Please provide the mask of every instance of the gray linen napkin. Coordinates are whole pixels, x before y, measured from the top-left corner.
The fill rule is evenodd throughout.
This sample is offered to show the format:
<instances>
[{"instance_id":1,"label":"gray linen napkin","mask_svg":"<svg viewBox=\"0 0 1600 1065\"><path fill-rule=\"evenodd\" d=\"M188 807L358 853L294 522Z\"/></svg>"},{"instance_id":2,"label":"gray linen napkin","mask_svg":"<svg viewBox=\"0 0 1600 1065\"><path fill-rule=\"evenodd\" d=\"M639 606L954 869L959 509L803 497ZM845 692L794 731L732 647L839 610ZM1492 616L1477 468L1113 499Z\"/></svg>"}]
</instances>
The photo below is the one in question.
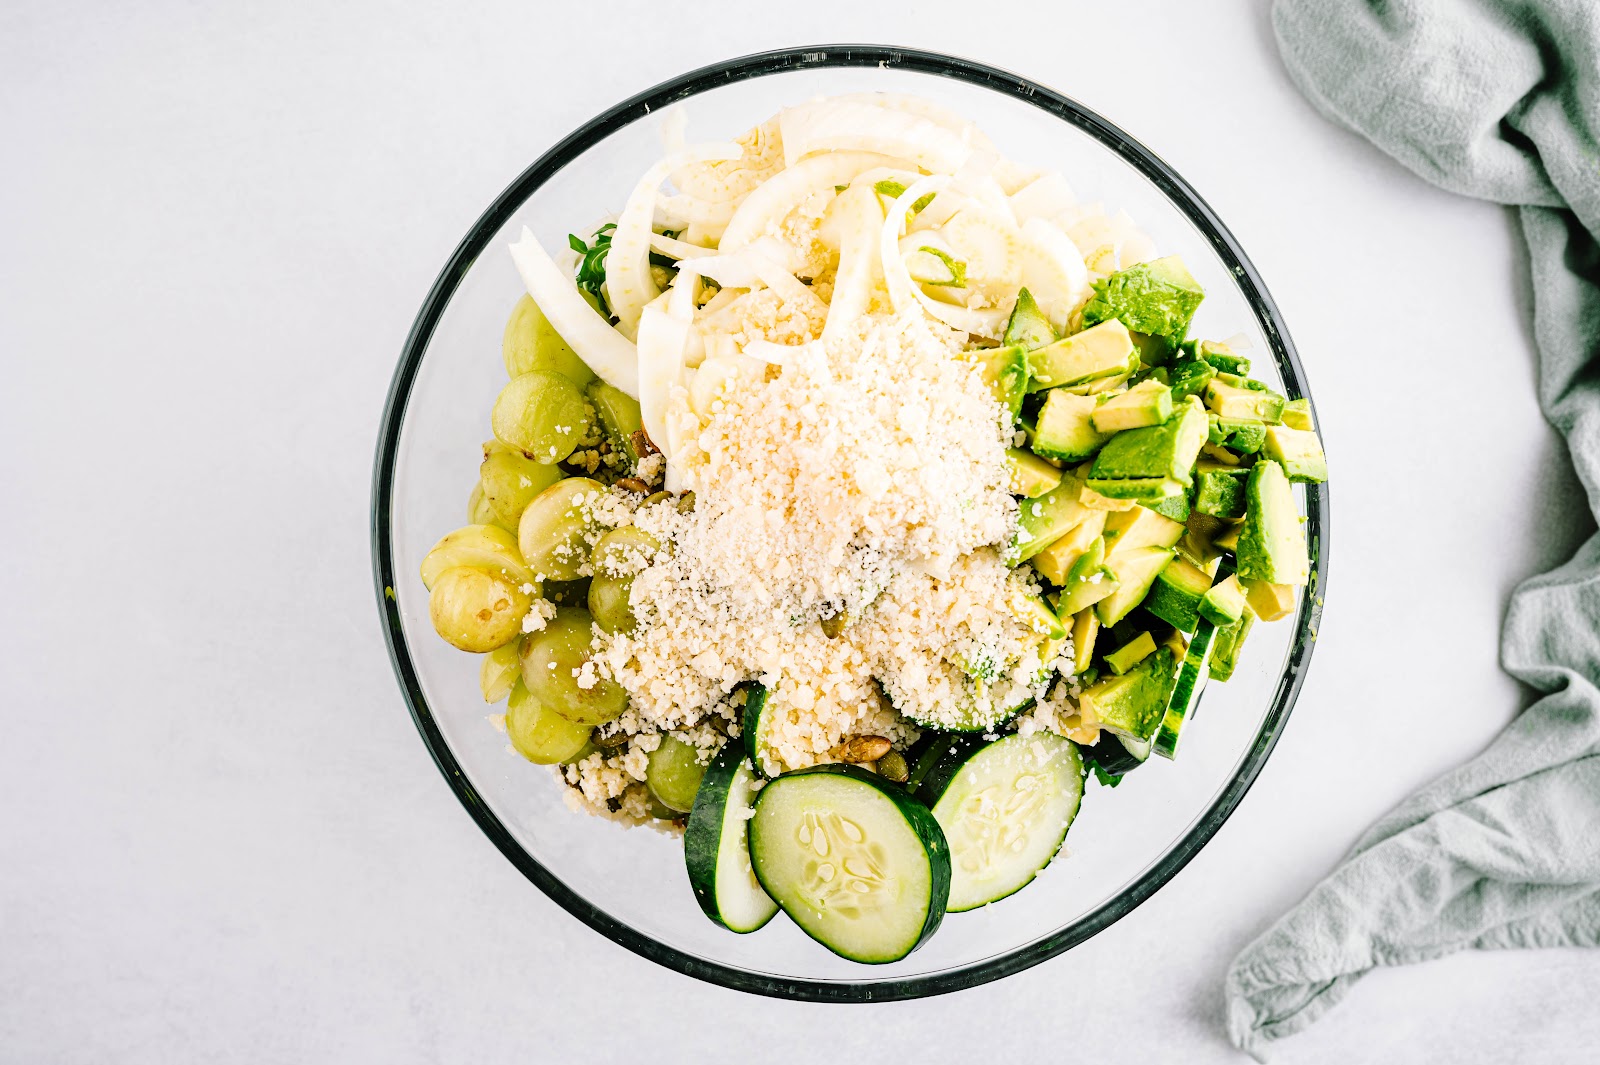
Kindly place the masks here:
<instances>
[{"instance_id":1,"label":"gray linen napkin","mask_svg":"<svg viewBox=\"0 0 1600 1065\"><path fill-rule=\"evenodd\" d=\"M1600 940L1600 538L1597 534L1564 566L1525 582L1512 596L1502 639L1502 667L1543 695L1474 760L1422 789L1372 827L1333 873L1238 956L1228 974L1225 988L1230 1038L1260 1059L1270 1044L1311 1024L1374 966L1413 963L1467 948L1595 946ZM1531 259L1541 407L1565 438L1592 511L1600 516L1600 63L1600 0L1277 0L1272 14L1280 47L1294 81L1326 116L1360 133L1425 179L1453 192L1517 206Z\"/></svg>"}]
</instances>

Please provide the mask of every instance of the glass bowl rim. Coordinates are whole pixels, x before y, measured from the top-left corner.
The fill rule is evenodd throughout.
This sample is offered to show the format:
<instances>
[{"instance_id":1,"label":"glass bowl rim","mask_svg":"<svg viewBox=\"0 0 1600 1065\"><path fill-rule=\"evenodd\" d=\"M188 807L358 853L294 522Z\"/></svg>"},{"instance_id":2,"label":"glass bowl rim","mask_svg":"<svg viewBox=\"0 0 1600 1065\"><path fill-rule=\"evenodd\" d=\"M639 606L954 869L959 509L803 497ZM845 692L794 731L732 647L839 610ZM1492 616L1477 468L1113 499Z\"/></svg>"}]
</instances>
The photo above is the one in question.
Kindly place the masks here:
<instances>
[{"instance_id":1,"label":"glass bowl rim","mask_svg":"<svg viewBox=\"0 0 1600 1065\"><path fill-rule=\"evenodd\" d=\"M721 86L780 73L827 67L894 68L959 80L1020 99L1085 132L1148 178L1205 238L1231 272L1268 341L1290 398L1311 398L1293 342L1263 282L1233 235L1192 187L1149 149L1095 112L1064 95L1021 76L975 61L919 49L850 44L790 47L738 57L684 73L625 100L584 123L527 167L492 203L463 238L430 289L408 335L386 399L374 462L371 536L376 594L392 665L415 724L437 767L477 825L515 867L566 911L612 941L667 968L721 986L772 997L823 1002L895 1001L941 994L972 987L1022 971L1078 945L1130 913L1183 868L1232 814L1259 774L1285 726L1307 671L1326 594L1329 518L1327 485L1306 485L1307 533L1313 560L1312 582L1302 596L1287 667L1253 744L1233 778L1185 834L1121 892L1063 929L1008 953L954 969L911 977L856 981L809 980L774 977L699 958L654 939L613 918L565 885L521 846L483 800L450 749L428 705L403 630L396 596L391 525L392 490L401 430L414 381L436 326L456 289L493 236L540 186L612 131L678 101Z\"/></svg>"}]
</instances>

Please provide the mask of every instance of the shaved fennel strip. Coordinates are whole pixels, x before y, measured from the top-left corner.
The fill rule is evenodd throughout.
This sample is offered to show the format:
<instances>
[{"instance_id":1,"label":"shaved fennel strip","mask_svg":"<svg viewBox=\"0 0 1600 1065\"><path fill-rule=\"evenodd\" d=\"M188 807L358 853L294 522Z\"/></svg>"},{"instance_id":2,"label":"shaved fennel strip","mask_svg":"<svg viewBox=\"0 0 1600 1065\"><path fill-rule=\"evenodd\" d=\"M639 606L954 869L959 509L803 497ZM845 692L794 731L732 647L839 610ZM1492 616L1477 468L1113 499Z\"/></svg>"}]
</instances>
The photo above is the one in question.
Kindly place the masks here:
<instances>
[{"instance_id":1,"label":"shaved fennel strip","mask_svg":"<svg viewBox=\"0 0 1600 1065\"><path fill-rule=\"evenodd\" d=\"M805 160L780 172L762 184L741 203L723 232L718 247L721 252L733 251L765 235L814 192L834 191L835 186L849 183L855 176L872 168L895 165L899 160L868 152L839 152Z\"/></svg>"},{"instance_id":2,"label":"shaved fennel strip","mask_svg":"<svg viewBox=\"0 0 1600 1065\"><path fill-rule=\"evenodd\" d=\"M914 300L931 316L953 328L991 339L1000 339L1008 312L998 309L973 309L945 304L928 297L912 279L900 254L899 241L904 234L906 213L919 197L928 192L945 189L951 181L950 177L935 175L917 181L894 201L881 228L879 250L891 303L900 312Z\"/></svg>"},{"instance_id":3,"label":"shaved fennel strip","mask_svg":"<svg viewBox=\"0 0 1600 1065\"><path fill-rule=\"evenodd\" d=\"M528 292L558 334L599 377L632 397L639 396L639 366L635 345L611 326L583 297L570 276L562 272L525 225L518 242L510 245L510 253Z\"/></svg>"},{"instance_id":4,"label":"shaved fennel strip","mask_svg":"<svg viewBox=\"0 0 1600 1065\"><path fill-rule=\"evenodd\" d=\"M843 214L839 219L840 235L839 263L822 335L824 340L831 340L847 335L854 325L870 308L872 293L882 274L875 236L881 229L883 218L876 191L866 187L851 187L841 196L836 206Z\"/></svg>"},{"instance_id":5,"label":"shaved fennel strip","mask_svg":"<svg viewBox=\"0 0 1600 1065\"><path fill-rule=\"evenodd\" d=\"M912 161L921 169L936 174L954 174L974 150L966 138L933 121L908 112L860 102L823 100L780 111L779 122L786 161L791 168L808 156L824 152L861 151L874 152Z\"/></svg>"},{"instance_id":6,"label":"shaved fennel strip","mask_svg":"<svg viewBox=\"0 0 1600 1065\"><path fill-rule=\"evenodd\" d=\"M707 256L716 254L716 249L705 247L652 232L649 245L656 252L678 260L683 260Z\"/></svg>"},{"instance_id":7,"label":"shaved fennel strip","mask_svg":"<svg viewBox=\"0 0 1600 1065\"><path fill-rule=\"evenodd\" d=\"M641 313L638 346L640 411L642 424L647 434L661 452L670 470L674 456L671 445L674 440L666 428L673 387L683 384L685 368L682 359L691 323L673 316L661 305L667 297L662 297L645 307Z\"/></svg>"}]
</instances>

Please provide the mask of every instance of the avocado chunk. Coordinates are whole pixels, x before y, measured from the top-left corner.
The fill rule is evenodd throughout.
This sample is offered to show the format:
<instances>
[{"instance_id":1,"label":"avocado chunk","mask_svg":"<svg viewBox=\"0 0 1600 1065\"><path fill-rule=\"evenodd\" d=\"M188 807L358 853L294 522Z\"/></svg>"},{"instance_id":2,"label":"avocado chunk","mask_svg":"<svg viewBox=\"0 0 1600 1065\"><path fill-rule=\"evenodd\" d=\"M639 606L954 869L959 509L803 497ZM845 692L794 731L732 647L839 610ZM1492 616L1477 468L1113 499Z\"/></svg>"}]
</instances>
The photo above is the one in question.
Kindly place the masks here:
<instances>
[{"instance_id":1,"label":"avocado chunk","mask_svg":"<svg viewBox=\"0 0 1600 1065\"><path fill-rule=\"evenodd\" d=\"M1143 600L1161 572L1170 562L1176 553L1173 549L1152 546L1124 552L1113 558L1106 558L1103 564L1117 584L1115 592L1097 602L1096 609L1103 626L1115 625Z\"/></svg>"},{"instance_id":2,"label":"avocado chunk","mask_svg":"<svg viewBox=\"0 0 1600 1065\"><path fill-rule=\"evenodd\" d=\"M1233 552L1237 551L1240 532L1242 528L1242 523L1234 523L1228 525L1225 529L1213 537L1212 543L1214 547L1222 551Z\"/></svg>"},{"instance_id":3,"label":"avocado chunk","mask_svg":"<svg viewBox=\"0 0 1600 1065\"><path fill-rule=\"evenodd\" d=\"M1212 583L1211 575L1184 559L1175 559L1158 574L1142 605L1146 611L1184 632L1194 632L1199 618L1199 605Z\"/></svg>"},{"instance_id":4,"label":"avocado chunk","mask_svg":"<svg viewBox=\"0 0 1600 1065\"><path fill-rule=\"evenodd\" d=\"M1158 381L1146 380L1130 389L1103 402L1093 410L1091 418L1095 429L1104 434L1162 424L1173 414L1171 389Z\"/></svg>"},{"instance_id":5,"label":"avocado chunk","mask_svg":"<svg viewBox=\"0 0 1600 1065\"><path fill-rule=\"evenodd\" d=\"M1030 500L1046 494L1059 485L1063 476L1061 470L1036 455L1017 448L1008 448L1007 453L1007 464L1011 479L1010 492Z\"/></svg>"},{"instance_id":6,"label":"avocado chunk","mask_svg":"<svg viewBox=\"0 0 1600 1065\"><path fill-rule=\"evenodd\" d=\"M1038 594L1020 594L1013 595L1009 605L1013 616L1050 642L1064 641L1068 634L1067 628L1055 610Z\"/></svg>"},{"instance_id":7,"label":"avocado chunk","mask_svg":"<svg viewBox=\"0 0 1600 1065\"><path fill-rule=\"evenodd\" d=\"M1232 385L1220 379L1220 375L1206 386L1205 395L1206 404L1222 418L1252 419L1275 423L1279 421L1286 402L1284 397L1264 388L1251 388Z\"/></svg>"},{"instance_id":8,"label":"avocado chunk","mask_svg":"<svg viewBox=\"0 0 1600 1065\"><path fill-rule=\"evenodd\" d=\"M1186 334L1190 322L1205 293L1183 263L1181 257L1174 255L1136 265L1112 274L1093 284L1093 295L1083 308L1083 320L1087 325L1118 318L1129 328L1141 333L1180 339Z\"/></svg>"},{"instance_id":9,"label":"avocado chunk","mask_svg":"<svg viewBox=\"0 0 1600 1065\"><path fill-rule=\"evenodd\" d=\"M1045 402L1038 415L1032 445L1035 454L1064 461L1075 462L1092 456L1112 435L1097 429L1093 421L1098 401L1091 397L1075 395L1060 389L1052 389L1045 394Z\"/></svg>"},{"instance_id":10,"label":"avocado chunk","mask_svg":"<svg viewBox=\"0 0 1600 1065\"><path fill-rule=\"evenodd\" d=\"M1162 425L1129 430L1117 434L1101 449L1090 470L1090 478L1097 480L1122 479L1166 479L1178 482L1182 488L1191 484L1190 472L1207 437L1208 421L1204 411L1195 403L1185 403ZM1163 492L1143 498L1160 498L1174 493ZM1108 495L1104 488L1095 485L1096 490Z\"/></svg>"},{"instance_id":11,"label":"avocado chunk","mask_svg":"<svg viewBox=\"0 0 1600 1065\"><path fill-rule=\"evenodd\" d=\"M1206 592L1199 605L1198 609L1201 616L1220 628L1233 624L1241 618L1247 607L1246 597L1236 575L1231 574L1223 580L1215 584Z\"/></svg>"},{"instance_id":12,"label":"avocado chunk","mask_svg":"<svg viewBox=\"0 0 1600 1065\"><path fill-rule=\"evenodd\" d=\"M1283 424L1295 429L1313 431L1314 427L1309 400L1303 397L1287 401L1281 416Z\"/></svg>"},{"instance_id":13,"label":"avocado chunk","mask_svg":"<svg viewBox=\"0 0 1600 1065\"><path fill-rule=\"evenodd\" d=\"M1104 532L1109 556L1148 546L1173 547L1184 534L1186 526L1161 515L1144 506L1137 506L1128 511L1112 513L1106 518Z\"/></svg>"},{"instance_id":14,"label":"avocado chunk","mask_svg":"<svg viewBox=\"0 0 1600 1065\"><path fill-rule=\"evenodd\" d=\"M1089 669L1100 628L1099 620L1093 609L1084 609L1073 618L1072 637L1074 648L1074 675L1080 675Z\"/></svg>"},{"instance_id":15,"label":"avocado chunk","mask_svg":"<svg viewBox=\"0 0 1600 1065\"><path fill-rule=\"evenodd\" d=\"M1212 464L1207 468L1197 468L1194 504L1195 512L1221 519L1236 520L1246 515L1246 484L1249 468Z\"/></svg>"},{"instance_id":16,"label":"avocado chunk","mask_svg":"<svg viewBox=\"0 0 1600 1065\"><path fill-rule=\"evenodd\" d=\"M1210 678L1223 683L1230 678L1236 666L1239 651L1255 620L1255 615L1247 604L1240 619L1229 626L1219 627L1213 641L1210 668Z\"/></svg>"},{"instance_id":17,"label":"avocado chunk","mask_svg":"<svg viewBox=\"0 0 1600 1065\"><path fill-rule=\"evenodd\" d=\"M1294 604L1294 591L1291 585L1245 579L1240 582L1245 597L1253 613L1262 620L1274 621L1286 616L1292 611Z\"/></svg>"},{"instance_id":18,"label":"avocado chunk","mask_svg":"<svg viewBox=\"0 0 1600 1065\"><path fill-rule=\"evenodd\" d=\"M1226 418L1212 414L1208 442L1214 445L1226 447L1239 454L1252 454L1260 451L1265 441L1267 426L1258 418Z\"/></svg>"},{"instance_id":19,"label":"avocado chunk","mask_svg":"<svg viewBox=\"0 0 1600 1065\"><path fill-rule=\"evenodd\" d=\"M1156 477L1148 478L1088 479L1087 487L1111 499L1116 499L1155 503L1168 498L1179 497L1184 494L1184 484L1176 479Z\"/></svg>"},{"instance_id":20,"label":"avocado chunk","mask_svg":"<svg viewBox=\"0 0 1600 1065\"><path fill-rule=\"evenodd\" d=\"M1276 425L1264 429L1264 453L1281 464L1292 482L1319 483L1327 480L1326 459L1315 431L1291 428L1283 425Z\"/></svg>"},{"instance_id":21,"label":"avocado chunk","mask_svg":"<svg viewBox=\"0 0 1600 1065\"><path fill-rule=\"evenodd\" d=\"M1118 585L1114 576L1105 565L1105 545L1103 539L1097 539L1074 563L1063 585L1062 595L1058 603L1059 613L1063 615L1074 614L1098 603L1117 591Z\"/></svg>"},{"instance_id":22,"label":"avocado chunk","mask_svg":"<svg viewBox=\"0 0 1600 1065\"><path fill-rule=\"evenodd\" d=\"M1189 518L1191 511L1191 505L1188 493L1172 496L1144 504L1147 508L1169 519L1182 522Z\"/></svg>"},{"instance_id":23,"label":"avocado chunk","mask_svg":"<svg viewBox=\"0 0 1600 1065\"><path fill-rule=\"evenodd\" d=\"M1064 585L1074 563L1103 534L1108 511L1086 510L1087 517L1079 524L1041 550L1031 560L1035 570L1054 585Z\"/></svg>"},{"instance_id":24,"label":"avocado chunk","mask_svg":"<svg viewBox=\"0 0 1600 1065\"><path fill-rule=\"evenodd\" d=\"M1309 580L1309 557L1290 483L1282 467L1275 460L1263 458L1251 468L1246 487L1246 514L1237 545L1238 573L1242 579L1303 586Z\"/></svg>"},{"instance_id":25,"label":"avocado chunk","mask_svg":"<svg viewBox=\"0 0 1600 1065\"><path fill-rule=\"evenodd\" d=\"M1011 345L997 348L975 350L971 354L980 366L983 379L998 403L1009 412L1014 422L1020 416L1022 401L1028 390L1028 360L1023 348Z\"/></svg>"},{"instance_id":26,"label":"avocado chunk","mask_svg":"<svg viewBox=\"0 0 1600 1065\"><path fill-rule=\"evenodd\" d=\"M1139 503L1135 498L1115 498L1099 493L1085 481L1080 497L1085 507L1112 512L1129 511Z\"/></svg>"},{"instance_id":27,"label":"avocado chunk","mask_svg":"<svg viewBox=\"0 0 1600 1065\"><path fill-rule=\"evenodd\" d=\"M1030 559L1086 519L1091 511L1078 500L1082 487L1078 477L1064 473L1060 484L1053 490L1040 497L1021 503L1016 541L1006 560L1013 565Z\"/></svg>"},{"instance_id":28,"label":"avocado chunk","mask_svg":"<svg viewBox=\"0 0 1600 1065\"><path fill-rule=\"evenodd\" d=\"M1111 320L1063 338L1027 354L1030 379L1029 390L1036 391L1059 385L1071 385L1121 373L1129 369L1135 350L1127 329L1120 321Z\"/></svg>"},{"instance_id":29,"label":"avocado chunk","mask_svg":"<svg viewBox=\"0 0 1600 1065\"><path fill-rule=\"evenodd\" d=\"M1105 661L1113 673L1119 675L1125 674L1146 657L1156 651L1157 647L1153 637L1148 631L1141 631L1136 637L1116 650L1105 655Z\"/></svg>"},{"instance_id":30,"label":"avocado chunk","mask_svg":"<svg viewBox=\"0 0 1600 1065\"><path fill-rule=\"evenodd\" d=\"M1250 359L1234 353L1231 347L1224 343L1213 341L1201 341L1197 347L1196 356L1219 371L1237 375L1248 375L1250 368Z\"/></svg>"},{"instance_id":31,"label":"avocado chunk","mask_svg":"<svg viewBox=\"0 0 1600 1065\"><path fill-rule=\"evenodd\" d=\"M1162 647L1146 657L1125 674L1099 681L1080 695L1080 710L1097 721L1103 729L1138 740L1147 741L1153 736L1164 714L1176 679L1175 660L1170 648Z\"/></svg>"},{"instance_id":32,"label":"avocado chunk","mask_svg":"<svg viewBox=\"0 0 1600 1065\"><path fill-rule=\"evenodd\" d=\"M1195 511L1187 520L1184 534L1175 545L1181 558L1185 558L1202 568L1212 572L1212 566L1224 553L1214 543L1215 539L1229 528L1227 523L1216 517Z\"/></svg>"},{"instance_id":33,"label":"avocado chunk","mask_svg":"<svg viewBox=\"0 0 1600 1065\"><path fill-rule=\"evenodd\" d=\"M1216 371L1210 364L1197 359L1174 362L1166 371L1167 381L1172 391L1174 402L1178 403L1192 395L1203 395L1207 387L1215 377Z\"/></svg>"},{"instance_id":34,"label":"avocado chunk","mask_svg":"<svg viewBox=\"0 0 1600 1065\"><path fill-rule=\"evenodd\" d=\"M1049 320L1039 307L1027 288L1022 288L1018 294L1017 300L1003 336L1003 344L1010 346L1018 346L1025 350L1032 350L1050 345L1059 339Z\"/></svg>"}]
</instances>

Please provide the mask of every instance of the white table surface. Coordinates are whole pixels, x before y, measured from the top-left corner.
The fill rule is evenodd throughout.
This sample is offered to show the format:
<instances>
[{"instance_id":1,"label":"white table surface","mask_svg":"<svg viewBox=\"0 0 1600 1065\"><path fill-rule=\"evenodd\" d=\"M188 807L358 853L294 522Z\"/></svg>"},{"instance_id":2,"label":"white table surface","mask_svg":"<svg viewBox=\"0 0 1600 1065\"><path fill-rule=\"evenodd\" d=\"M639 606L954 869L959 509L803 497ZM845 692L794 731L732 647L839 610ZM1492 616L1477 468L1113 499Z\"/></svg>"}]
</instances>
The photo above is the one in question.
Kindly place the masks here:
<instances>
[{"instance_id":1,"label":"white table surface","mask_svg":"<svg viewBox=\"0 0 1600 1065\"><path fill-rule=\"evenodd\" d=\"M1230 957L1323 874L1363 827L1412 788L1482 748L1524 697L1496 668L1497 626L1511 587L1568 555L1587 521L1559 441L1537 415L1518 232L1504 210L1440 194L1312 112L1278 64L1263 3L1040 3L999 18L1000 4L815 2L802 5L458 3L410 6L11 2L0 8L0 766L0 1062L61 1062L918 1060L1243 1061L1222 1037L1220 983ZM1309 682L1276 753L1239 811L1192 864L1134 914L1078 949L1004 982L930 1001L852 1008L773 1002L700 984L639 959L588 930L533 889L478 832L433 767L404 709L384 651L368 573L368 483L377 419L400 344L434 274L479 210L535 155L597 110L686 68L765 47L869 39L965 53L1047 82L1102 111L1170 161L1208 198L1253 256L1289 321L1317 396L1335 485L1330 599ZM1600 953L1471 954L1368 978L1335 1013L1278 1052L1283 1063L1589 1061L1600 1034Z\"/></svg>"}]
</instances>

